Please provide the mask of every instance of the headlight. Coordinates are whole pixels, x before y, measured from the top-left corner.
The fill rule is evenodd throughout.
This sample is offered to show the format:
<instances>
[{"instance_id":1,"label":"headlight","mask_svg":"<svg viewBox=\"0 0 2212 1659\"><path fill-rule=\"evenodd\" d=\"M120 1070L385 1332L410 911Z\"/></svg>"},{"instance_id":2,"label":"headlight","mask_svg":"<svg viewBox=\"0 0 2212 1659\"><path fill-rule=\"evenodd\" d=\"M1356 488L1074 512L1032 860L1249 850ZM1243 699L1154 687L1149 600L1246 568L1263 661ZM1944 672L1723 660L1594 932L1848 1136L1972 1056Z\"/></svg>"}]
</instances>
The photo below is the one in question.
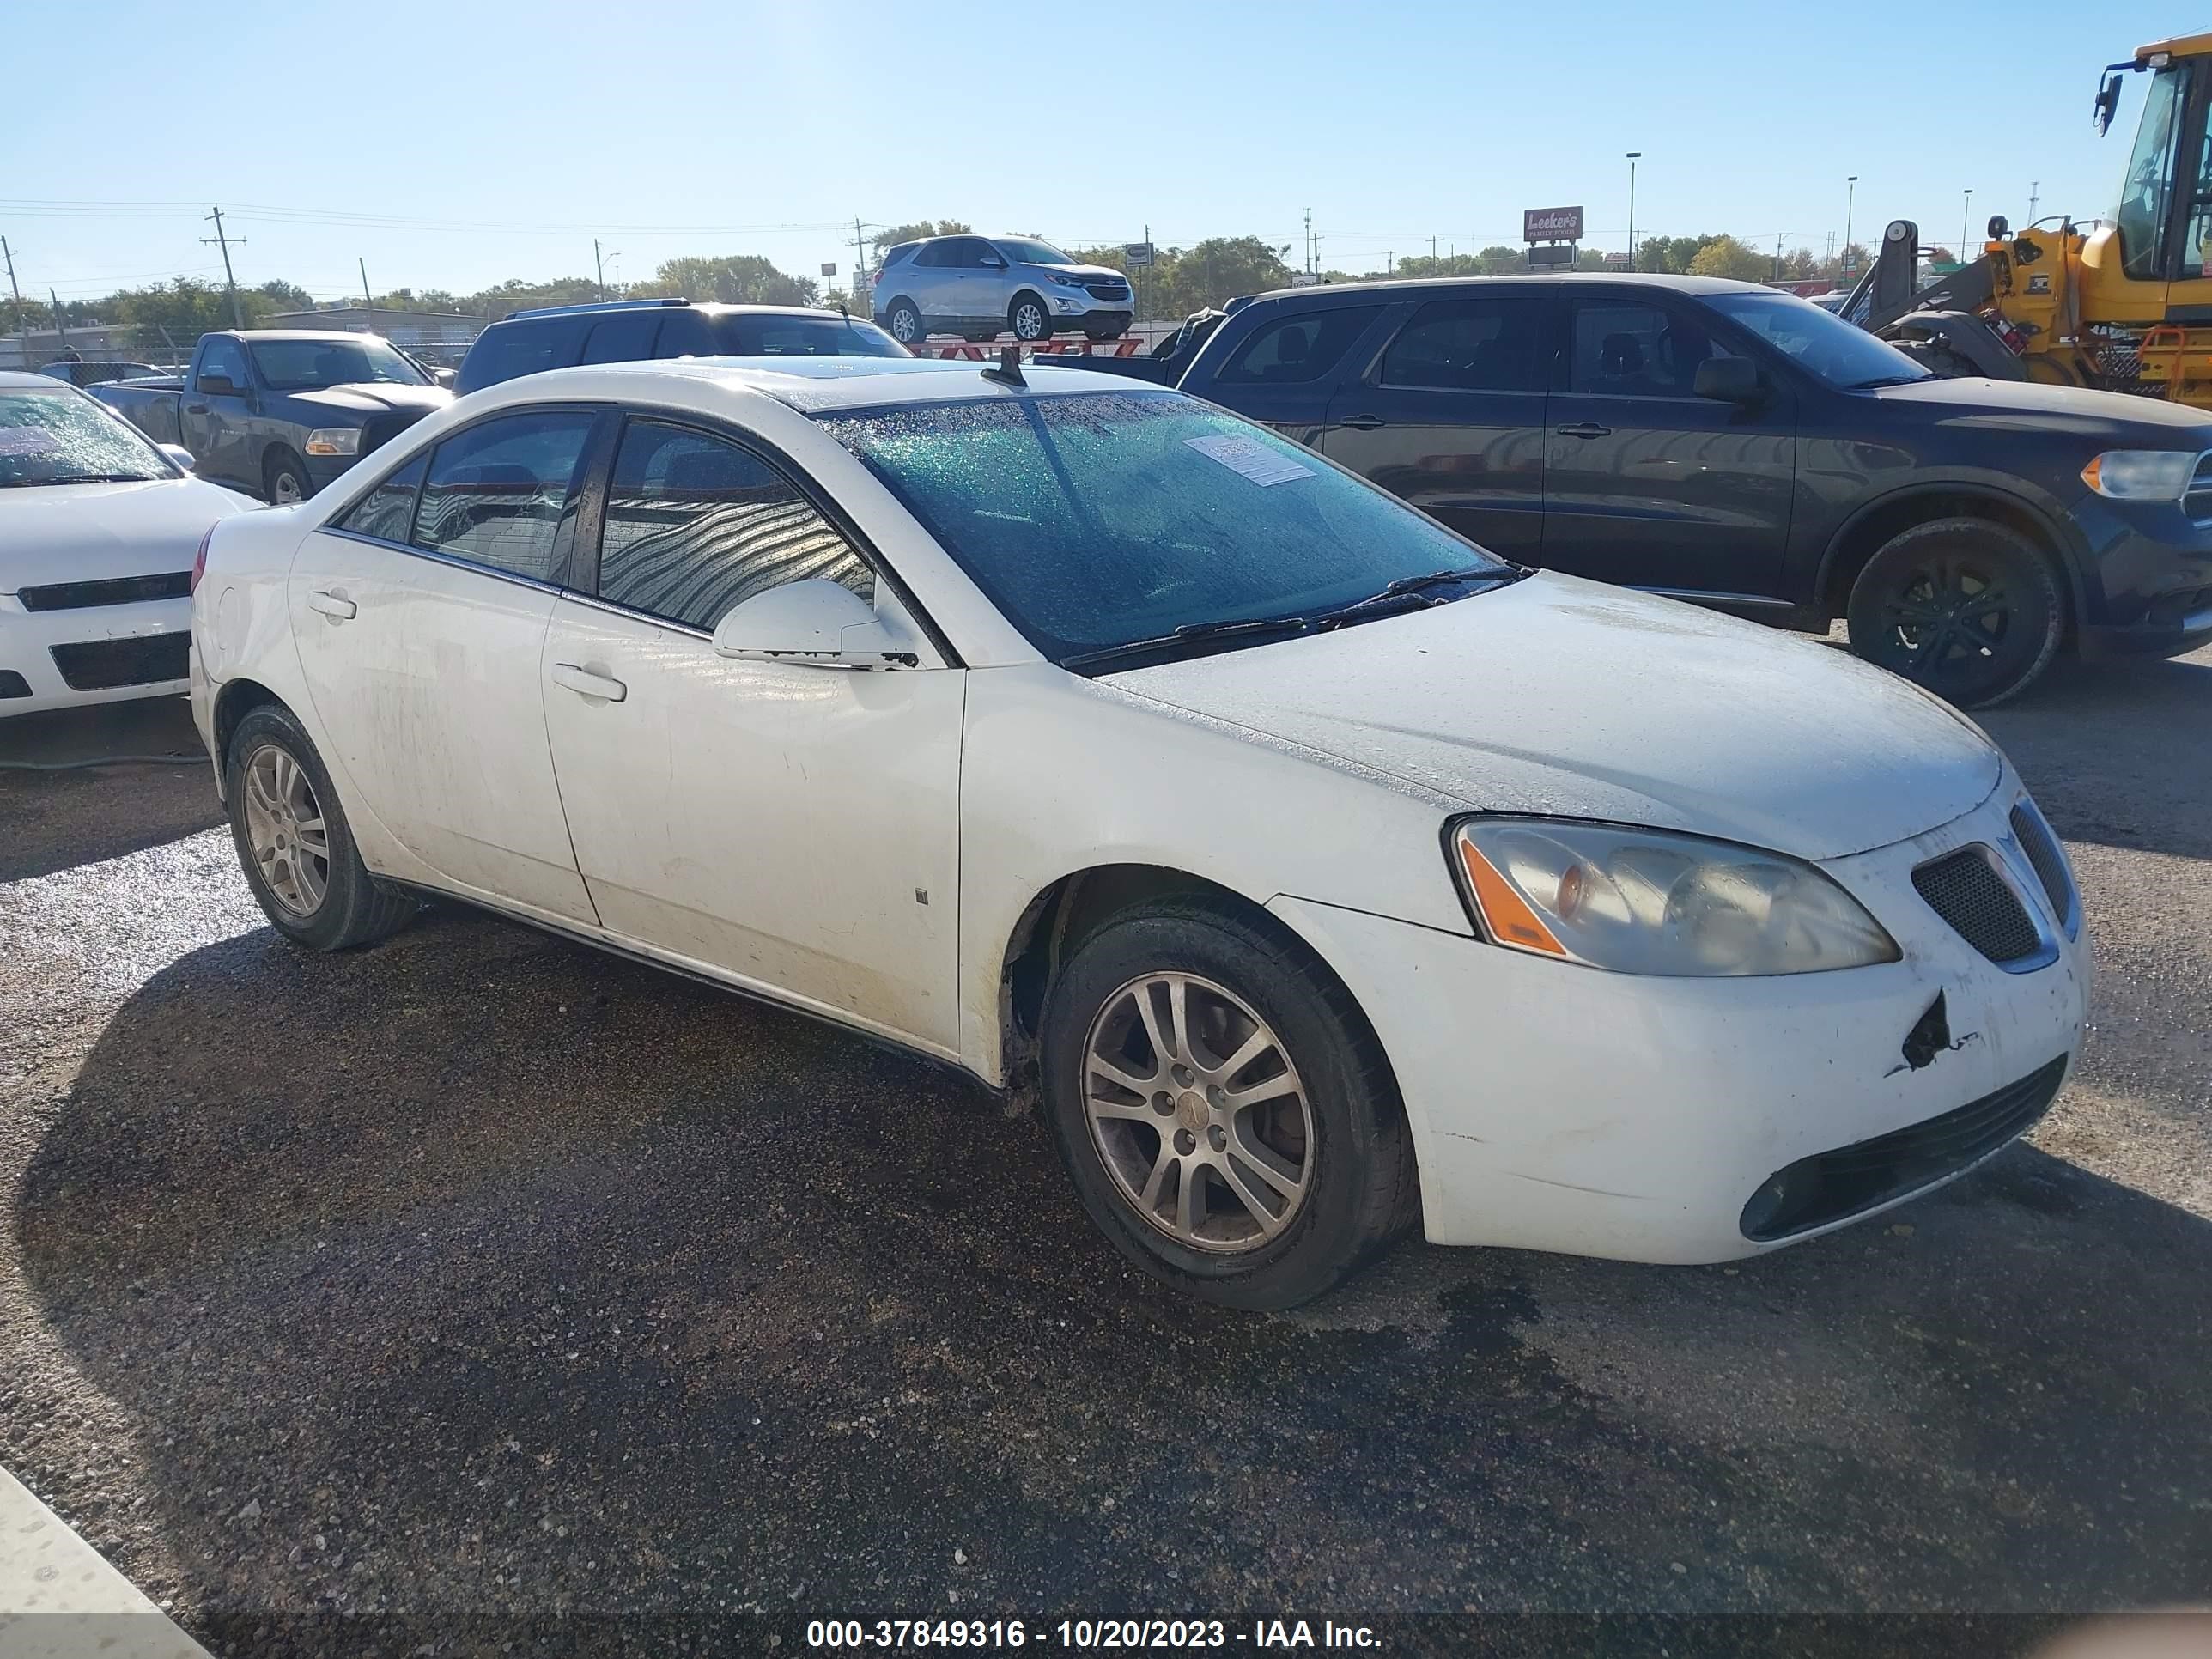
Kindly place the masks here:
<instances>
[{"instance_id":1,"label":"headlight","mask_svg":"<svg viewBox=\"0 0 2212 1659\"><path fill-rule=\"evenodd\" d=\"M325 456L350 456L357 453L362 434L358 428L325 428L310 431L304 446L308 454Z\"/></svg>"},{"instance_id":2,"label":"headlight","mask_svg":"<svg viewBox=\"0 0 2212 1659\"><path fill-rule=\"evenodd\" d=\"M1082 287L1087 279L1081 276L1047 270L1045 274L1049 281L1064 286Z\"/></svg>"},{"instance_id":3,"label":"headlight","mask_svg":"<svg viewBox=\"0 0 2212 1659\"><path fill-rule=\"evenodd\" d=\"M2114 500L2176 501L2185 494L2200 458L2198 452L2151 450L2115 450L2096 456L2082 469L2081 478L2094 492Z\"/></svg>"},{"instance_id":4,"label":"headlight","mask_svg":"<svg viewBox=\"0 0 2212 1659\"><path fill-rule=\"evenodd\" d=\"M1455 825L1450 842L1474 916L1492 940L1506 946L1612 971L1669 976L1766 975L1832 970L1899 959L1899 950L1886 931L1836 883L1812 866L1774 854L1694 836L1557 820L1480 817Z\"/></svg>"}]
</instances>

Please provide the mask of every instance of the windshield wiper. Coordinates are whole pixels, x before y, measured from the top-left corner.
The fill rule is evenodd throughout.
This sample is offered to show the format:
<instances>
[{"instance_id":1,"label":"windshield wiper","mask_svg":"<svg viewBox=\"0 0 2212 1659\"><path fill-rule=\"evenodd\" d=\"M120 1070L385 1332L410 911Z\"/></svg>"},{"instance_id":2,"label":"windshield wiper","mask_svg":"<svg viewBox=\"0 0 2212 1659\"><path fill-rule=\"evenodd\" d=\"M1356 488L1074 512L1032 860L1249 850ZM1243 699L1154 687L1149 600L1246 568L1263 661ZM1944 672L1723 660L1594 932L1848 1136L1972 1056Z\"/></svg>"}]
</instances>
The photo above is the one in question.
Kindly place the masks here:
<instances>
[{"instance_id":1,"label":"windshield wiper","mask_svg":"<svg viewBox=\"0 0 2212 1659\"><path fill-rule=\"evenodd\" d=\"M1893 374L1877 377L1850 384L1846 389L1856 390L1874 389L1905 384L1915 384L1931 376L1926 374L1914 375Z\"/></svg>"},{"instance_id":2,"label":"windshield wiper","mask_svg":"<svg viewBox=\"0 0 2212 1659\"><path fill-rule=\"evenodd\" d=\"M1308 631L1315 625L1313 620L1299 615L1267 617L1226 619L1182 624L1169 633L1082 652L1059 659L1061 667L1076 668L1156 651L1166 651L1190 644L1246 634L1296 634Z\"/></svg>"},{"instance_id":3,"label":"windshield wiper","mask_svg":"<svg viewBox=\"0 0 2212 1659\"><path fill-rule=\"evenodd\" d=\"M21 478L0 481L0 487L22 487L76 484L100 482L160 482L161 476L128 472L109 472L41 478Z\"/></svg>"},{"instance_id":4,"label":"windshield wiper","mask_svg":"<svg viewBox=\"0 0 2212 1659\"><path fill-rule=\"evenodd\" d=\"M1314 621L1316 628L1331 629L1399 607L1401 601L1411 600L1424 607L1450 601L1420 598L1426 590L1437 586L1487 581L1503 583L1518 580L1530 573L1525 568L1502 562L1498 565L1446 569L1396 579L1376 592L1322 614Z\"/></svg>"}]
</instances>

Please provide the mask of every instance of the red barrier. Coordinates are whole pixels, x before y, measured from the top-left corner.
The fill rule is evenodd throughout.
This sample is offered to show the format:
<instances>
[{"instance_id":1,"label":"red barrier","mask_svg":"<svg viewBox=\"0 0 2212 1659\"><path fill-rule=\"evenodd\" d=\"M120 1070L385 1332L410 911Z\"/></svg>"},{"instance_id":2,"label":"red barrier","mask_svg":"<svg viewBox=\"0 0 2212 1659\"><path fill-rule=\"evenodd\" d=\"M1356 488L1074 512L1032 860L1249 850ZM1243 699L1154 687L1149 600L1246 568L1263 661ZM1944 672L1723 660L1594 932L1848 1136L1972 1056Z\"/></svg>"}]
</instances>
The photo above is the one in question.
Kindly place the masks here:
<instances>
[{"instance_id":1,"label":"red barrier","mask_svg":"<svg viewBox=\"0 0 2212 1659\"><path fill-rule=\"evenodd\" d=\"M1125 358L1138 356L1144 342L1135 336L1126 336L1116 341L1095 343L1087 339L1030 343L1001 342L974 343L926 342L908 347L915 355L947 360L996 362L1007 343L1018 343L1025 357L1085 357L1097 356Z\"/></svg>"}]
</instances>

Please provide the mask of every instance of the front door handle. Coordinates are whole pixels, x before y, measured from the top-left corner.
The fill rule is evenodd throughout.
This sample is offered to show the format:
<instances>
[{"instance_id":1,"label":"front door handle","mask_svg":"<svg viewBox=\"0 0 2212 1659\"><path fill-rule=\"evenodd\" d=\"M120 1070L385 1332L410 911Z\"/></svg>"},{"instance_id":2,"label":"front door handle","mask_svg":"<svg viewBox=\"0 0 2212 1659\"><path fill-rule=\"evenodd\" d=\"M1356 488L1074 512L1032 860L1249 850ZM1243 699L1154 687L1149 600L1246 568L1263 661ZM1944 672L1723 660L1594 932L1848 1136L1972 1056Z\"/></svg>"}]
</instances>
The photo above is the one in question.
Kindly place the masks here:
<instances>
[{"instance_id":1,"label":"front door handle","mask_svg":"<svg viewBox=\"0 0 2212 1659\"><path fill-rule=\"evenodd\" d=\"M309 592L306 602L309 609L337 621L351 619L357 615L357 606L355 602L340 594L323 590L313 590Z\"/></svg>"},{"instance_id":2,"label":"front door handle","mask_svg":"<svg viewBox=\"0 0 2212 1659\"><path fill-rule=\"evenodd\" d=\"M1382 417L1370 413L1345 417L1339 424L1348 428L1360 430L1371 430L1387 424Z\"/></svg>"},{"instance_id":3,"label":"front door handle","mask_svg":"<svg viewBox=\"0 0 2212 1659\"><path fill-rule=\"evenodd\" d=\"M575 664L558 663L552 667L551 677L555 683L581 696L619 703L626 699L627 685L618 679L598 673Z\"/></svg>"},{"instance_id":4,"label":"front door handle","mask_svg":"<svg viewBox=\"0 0 2212 1659\"><path fill-rule=\"evenodd\" d=\"M1558 434L1584 439L1594 439L1611 435L1612 428L1595 422L1584 422L1557 427L1555 430Z\"/></svg>"},{"instance_id":5,"label":"front door handle","mask_svg":"<svg viewBox=\"0 0 2212 1659\"><path fill-rule=\"evenodd\" d=\"M208 405L203 403L183 405L185 412L195 414L204 414L208 412Z\"/></svg>"}]
</instances>

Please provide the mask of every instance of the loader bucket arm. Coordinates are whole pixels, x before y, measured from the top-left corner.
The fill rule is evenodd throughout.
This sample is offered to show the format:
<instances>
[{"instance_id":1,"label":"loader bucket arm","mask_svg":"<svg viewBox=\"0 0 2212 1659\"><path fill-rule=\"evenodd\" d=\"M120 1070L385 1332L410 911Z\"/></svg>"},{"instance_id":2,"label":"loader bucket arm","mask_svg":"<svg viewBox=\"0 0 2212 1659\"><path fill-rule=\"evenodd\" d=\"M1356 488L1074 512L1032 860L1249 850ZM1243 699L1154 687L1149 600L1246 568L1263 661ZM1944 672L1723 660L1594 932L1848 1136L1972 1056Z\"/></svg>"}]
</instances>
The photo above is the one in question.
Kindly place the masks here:
<instances>
[{"instance_id":1,"label":"loader bucket arm","mask_svg":"<svg viewBox=\"0 0 2212 1659\"><path fill-rule=\"evenodd\" d=\"M1895 221L1887 228L1878 257L1841 307L1839 315L1869 332L1877 332L1900 317L1915 311L1977 311L1994 297L1994 275L1986 258L1978 258L1923 288L1918 286L1919 233L1914 222Z\"/></svg>"}]
</instances>

